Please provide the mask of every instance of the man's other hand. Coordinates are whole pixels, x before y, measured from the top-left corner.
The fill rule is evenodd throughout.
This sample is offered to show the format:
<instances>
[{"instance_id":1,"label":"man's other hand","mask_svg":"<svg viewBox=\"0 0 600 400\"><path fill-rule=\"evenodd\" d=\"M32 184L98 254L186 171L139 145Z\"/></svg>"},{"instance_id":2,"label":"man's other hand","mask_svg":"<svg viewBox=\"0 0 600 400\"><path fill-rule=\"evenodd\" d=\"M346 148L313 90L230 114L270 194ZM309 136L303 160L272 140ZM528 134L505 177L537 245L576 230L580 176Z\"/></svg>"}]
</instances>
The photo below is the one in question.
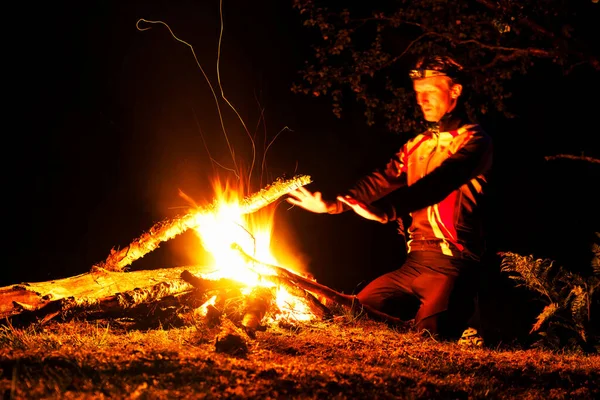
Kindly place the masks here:
<instances>
[{"instance_id":1,"label":"man's other hand","mask_svg":"<svg viewBox=\"0 0 600 400\"><path fill-rule=\"evenodd\" d=\"M326 213L336 205L323 200L321 192L316 192L312 193L303 187L301 187L289 193L289 197L285 200L291 204L299 206L305 209L314 213Z\"/></svg>"},{"instance_id":2,"label":"man's other hand","mask_svg":"<svg viewBox=\"0 0 600 400\"><path fill-rule=\"evenodd\" d=\"M380 210L372 206L359 201L355 199L350 196L338 196L337 199L342 202L349 206L352 210L363 218L371 220L382 223L387 223L388 219L386 215Z\"/></svg>"}]
</instances>

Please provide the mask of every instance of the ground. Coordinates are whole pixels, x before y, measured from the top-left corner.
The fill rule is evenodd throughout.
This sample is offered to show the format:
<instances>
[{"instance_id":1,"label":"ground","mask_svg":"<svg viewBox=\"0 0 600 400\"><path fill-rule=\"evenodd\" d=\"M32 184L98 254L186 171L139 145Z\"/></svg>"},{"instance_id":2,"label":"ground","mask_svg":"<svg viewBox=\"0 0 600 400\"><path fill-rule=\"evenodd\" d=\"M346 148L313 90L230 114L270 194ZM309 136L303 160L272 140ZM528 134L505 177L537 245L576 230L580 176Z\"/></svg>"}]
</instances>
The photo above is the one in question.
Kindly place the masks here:
<instances>
[{"instance_id":1,"label":"ground","mask_svg":"<svg viewBox=\"0 0 600 400\"><path fill-rule=\"evenodd\" d=\"M363 316L339 315L335 320L292 324L271 324L251 338L227 319L211 326L201 319L176 328L163 326L142 330L129 328L118 320L56 322L19 329L6 325L0 332L0 360L2 367L0 386L5 398L54 398L69 399L106 398L149 399L196 398L374 399L383 398L436 399L510 398L529 399L591 399L600 397L600 355L519 347L515 345L488 347L467 347L391 327Z\"/></svg>"}]
</instances>

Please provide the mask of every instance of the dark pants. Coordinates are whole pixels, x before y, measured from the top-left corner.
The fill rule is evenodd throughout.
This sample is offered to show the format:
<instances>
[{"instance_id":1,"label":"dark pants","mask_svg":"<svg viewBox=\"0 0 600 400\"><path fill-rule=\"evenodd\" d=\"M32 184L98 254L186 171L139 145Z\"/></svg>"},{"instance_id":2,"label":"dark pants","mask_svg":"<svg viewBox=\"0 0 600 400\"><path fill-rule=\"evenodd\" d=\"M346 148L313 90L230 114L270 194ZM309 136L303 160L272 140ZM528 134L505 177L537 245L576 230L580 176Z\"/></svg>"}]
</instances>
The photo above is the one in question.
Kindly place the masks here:
<instances>
[{"instance_id":1,"label":"dark pants","mask_svg":"<svg viewBox=\"0 0 600 400\"><path fill-rule=\"evenodd\" d=\"M361 304L367 305L385 313L406 320L414 319L418 331L426 330L433 334L448 338L460 337L474 311L477 288L477 262L473 260L449 257L437 252L423 251L412 251L407 255L407 259L400 268L376 278L358 293L357 297Z\"/></svg>"}]
</instances>

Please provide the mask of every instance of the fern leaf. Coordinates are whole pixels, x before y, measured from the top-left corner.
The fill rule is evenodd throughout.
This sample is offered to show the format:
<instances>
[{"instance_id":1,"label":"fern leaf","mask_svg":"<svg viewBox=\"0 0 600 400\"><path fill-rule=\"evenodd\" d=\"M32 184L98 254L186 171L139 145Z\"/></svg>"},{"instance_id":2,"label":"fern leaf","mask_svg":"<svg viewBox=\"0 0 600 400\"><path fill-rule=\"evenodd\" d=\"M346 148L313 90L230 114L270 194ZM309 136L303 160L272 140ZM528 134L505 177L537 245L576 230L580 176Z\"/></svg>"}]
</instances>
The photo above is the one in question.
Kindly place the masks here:
<instances>
[{"instance_id":1,"label":"fern leaf","mask_svg":"<svg viewBox=\"0 0 600 400\"><path fill-rule=\"evenodd\" d=\"M575 330L584 341L587 342L586 328L585 328L590 319L589 310L589 299L588 292L584 290L584 288L580 286L575 286L571 292L574 295L570 296L572 300L570 304L571 315L575 326Z\"/></svg>"},{"instance_id":2,"label":"fern leaf","mask_svg":"<svg viewBox=\"0 0 600 400\"><path fill-rule=\"evenodd\" d=\"M560 309L559 304L555 303L551 303L545 307L541 313L536 317L536 322L533 326L530 332L531 333L538 331L547 320L551 317Z\"/></svg>"},{"instance_id":3,"label":"fern leaf","mask_svg":"<svg viewBox=\"0 0 600 400\"><path fill-rule=\"evenodd\" d=\"M500 254L503 258L501 264L501 271L508 273L510 278L516 281L517 286L524 286L541 294L551 302L554 302L555 293L549 291L541 277L546 270L550 269L552 265L552 261L546 260L535 259L531 256L523 256L515 253L508 252Z\"/></svg>"},{"instance_id":4,"label":"fern leaf","mask_svg":"<svg viewBox=\"0 0 600 400\"><path fill-rule=\"evenodd\" d=\"M586 323L589 319L588 310L589 300L587 291L585 291L583 287L579 286L575 286L571 291L573 300L572 300L570 305L571 313L573 320L577 323Z\"/></svg>"}]
</instances>

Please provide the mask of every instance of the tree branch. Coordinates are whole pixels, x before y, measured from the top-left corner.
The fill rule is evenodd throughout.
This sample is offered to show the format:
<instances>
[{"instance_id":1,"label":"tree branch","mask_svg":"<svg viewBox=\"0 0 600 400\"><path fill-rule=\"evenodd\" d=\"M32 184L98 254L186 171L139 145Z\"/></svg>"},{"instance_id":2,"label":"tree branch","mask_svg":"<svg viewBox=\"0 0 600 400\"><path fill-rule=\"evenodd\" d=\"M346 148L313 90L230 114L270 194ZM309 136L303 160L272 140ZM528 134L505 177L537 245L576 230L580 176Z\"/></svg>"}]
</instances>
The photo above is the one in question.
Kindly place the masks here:
<instances>
[{"instance_id":1,"label":"tree branch","mask_svg":"<svg viewBox=\"0 0 600 400\"><path fill-rule=\"evenodd\" d=\"M559 155L549 156L544 157L547 161L551 161L559 159L566 159L582 161L587 161L585 162L600 164L600 159L597 159L592 157L584 156L580 156L565 154L557 154Z\"/></svg>"},{"instance_id":2,"label":"tree branch","mask_svg":"<svg viewBox=\"0 0 600 400\"><path fill-rule=\"evenodd\" d=\"M555 34L535 22L531 20L526 17L524 17L519 20L519 23L529 28L533 31L546 37L553 40L555 46L557 38ZM578 51L568 49L567 51L568 53L576 56L581 59L588 61L596 70L600 70L600 60L593 56L588 56ZM484 6L489 9L494 11L498 11L499 7L497 2L493 2L490 0L475 0Z\"/></svg>"}]
</instances>

